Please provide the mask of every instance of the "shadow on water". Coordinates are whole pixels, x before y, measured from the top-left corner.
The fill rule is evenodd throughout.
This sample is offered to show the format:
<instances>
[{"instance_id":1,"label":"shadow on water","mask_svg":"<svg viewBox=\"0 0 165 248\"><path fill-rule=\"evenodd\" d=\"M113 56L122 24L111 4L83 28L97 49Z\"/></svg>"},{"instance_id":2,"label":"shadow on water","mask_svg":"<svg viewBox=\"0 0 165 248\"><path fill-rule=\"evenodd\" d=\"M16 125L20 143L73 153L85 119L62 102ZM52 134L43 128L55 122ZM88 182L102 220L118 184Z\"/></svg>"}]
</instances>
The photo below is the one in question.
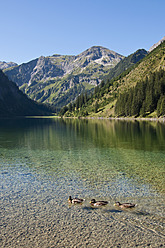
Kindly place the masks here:
<instances>
[{"instance_id":1,"label":"shadow on water","mask_svg":"<svg viewBox=\"0 0 165 248\"><path fill-rule=\"evenodd\" d=\"M121 210L111 209L105 209L105 207L104 206L100 207L102 206L99 207L85 206L83 207L82 208L82 209L90 212L91 211L95 211L99 209L100 209L107 213L118 213L123 212Z\"/></svg>"},{"instance_id":2,"label":"shadow on water","mask_svg":"<svg viewBox=\"0 0 165 248\"><path fill-rule=\"evenodd\" d=\"M117 209L107 209L109 210L105 209L104 212L111 213L120 213L124 212L122 213L126 212L134 215L141 216L150 216L150 213L149 213L145 211L138 211L131 209L121 209L123 210Z\"/></svg>"},{"instance_id":3,"label":"shadow on water","mask_svg":"<svg viewBox=\"0 0 165 248\"><path fill-rule=\"evenodd\" d=\"M141 211L133 211L130 213L138 216L150 216L151 214L147 212L143 211L145 212Z\"/></svg>"},{"instance_id":4,"label":"shadow on water","mask_svg":"<svg viewBox=\"0 0 165 248\"><path fill-rule=\"evenodd\" d=\"M104 212L111 213L121 213L123 211L121 210L114 209L110 209L108 210L104 210Z\"/></svg>"},{"instance_id":5,"label":"shadow on water","mask_svg":"<svg viewBox=\"0 0 165 248\"><path fill-rule=\"evenodd\" d=\"M94 211L95 209L90 206L85 206L81 209L88 211Z\"/></svg>"}]
</instances>

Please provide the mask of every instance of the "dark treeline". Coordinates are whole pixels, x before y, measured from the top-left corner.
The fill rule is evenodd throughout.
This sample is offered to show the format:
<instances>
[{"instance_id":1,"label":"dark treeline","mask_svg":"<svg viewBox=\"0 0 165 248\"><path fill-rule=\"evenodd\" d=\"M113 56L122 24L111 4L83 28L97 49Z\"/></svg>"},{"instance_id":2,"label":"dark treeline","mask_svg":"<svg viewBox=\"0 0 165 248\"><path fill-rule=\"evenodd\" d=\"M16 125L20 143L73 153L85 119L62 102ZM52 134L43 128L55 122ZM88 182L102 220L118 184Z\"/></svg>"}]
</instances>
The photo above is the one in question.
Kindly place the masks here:
<instances>
[{"instance_id":1,"label":"dark treeline","mask_svg":"<svg viewBox=\"0 0 165 248\"><path fill-rule=\"evenodd\" d=\"M118 116L145 116L155 111L157 111L157 116L164 116L165 114L165 70L161 70L153 73L143 81L136 84L136 86L121 94L120 95L117 100L115 108L115 114Z\"/></svg>"},{"instance_id":2,"label":"dark treeline","mask_svg":"<svg viewBox=\"0 0 165 248\"><path fill-rule=\"evenodd\" d=\"M80 108L81 109L86 106L87 103L89 99L89 94L88 96L87 91L86 91L82 93L76 98L77 99L73 102L71 102L67 105L69 106L65 106L60 110L59 115L62 116L68 111L70 114L67 114L70 116L73 111L74 112L80 112ZM84 114L84 116L88 115L87 111L81 111L81 115L83 116Z\"/></svg>"}]
</instances>

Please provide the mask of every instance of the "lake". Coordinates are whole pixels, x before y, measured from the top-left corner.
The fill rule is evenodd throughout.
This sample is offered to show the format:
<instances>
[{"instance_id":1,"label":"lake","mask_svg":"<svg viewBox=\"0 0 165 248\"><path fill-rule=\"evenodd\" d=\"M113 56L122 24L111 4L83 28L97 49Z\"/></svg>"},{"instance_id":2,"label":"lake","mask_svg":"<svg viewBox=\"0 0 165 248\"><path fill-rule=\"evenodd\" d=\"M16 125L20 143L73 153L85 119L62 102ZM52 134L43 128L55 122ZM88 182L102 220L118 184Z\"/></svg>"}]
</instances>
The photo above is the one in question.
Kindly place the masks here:
<instances>
[{"instance_id":1,"label":"lake","mask_svg":"<svg viewBox=\"0 0 165 248\"><path fill-rule=\"evenodd\" d=\"M0 247L75 247L165 247L165 218L164 214L165 196L165 122L159 122L114 120L76 119L41 118L13 119L0 120ZM121 209L113 205L115 201L136 203L136 207L132 209ZM92 207L89 202L92 198L109 201L109 205L102 207ZM83 205L68 205L68 196L85 198Z\"/></svg>"}]
</instances>

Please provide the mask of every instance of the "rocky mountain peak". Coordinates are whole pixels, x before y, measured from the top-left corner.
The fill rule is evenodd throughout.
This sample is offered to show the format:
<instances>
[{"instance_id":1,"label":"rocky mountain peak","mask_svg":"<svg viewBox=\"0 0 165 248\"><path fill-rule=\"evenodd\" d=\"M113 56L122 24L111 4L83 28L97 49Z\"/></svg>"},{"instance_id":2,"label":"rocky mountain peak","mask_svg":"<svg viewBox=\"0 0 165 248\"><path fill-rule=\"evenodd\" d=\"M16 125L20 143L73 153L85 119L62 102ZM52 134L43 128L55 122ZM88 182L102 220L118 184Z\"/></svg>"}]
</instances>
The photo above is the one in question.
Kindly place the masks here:
<instances>
[{"instance_id":1,"label":"rocky mountain peak","mask_svg":"<svg viewBox=\"0 0 165 248\"><path fill-rule=\"evenodd\" d=\"M104 66L114 66L112 65L116 64L122 60L125 57L121 55L104 47L100 46L92 46L92 47L79 54L77 57L77 59L85 57L87 59L88 63L90 62L94 62L98 64L100 64Z\"/></svg>"},{"instance_id":2,"label":"rocky mountain peak","mask_svg":"<svg viewBox=\"0 0 165 248\"><path fill-rule=\"evenodd\" d=\"M15 66L17 66L17 64L13 62L7 62L3 61L1 62L0 60L0 69L2 70Z\"/></svg>"}]
</instances>

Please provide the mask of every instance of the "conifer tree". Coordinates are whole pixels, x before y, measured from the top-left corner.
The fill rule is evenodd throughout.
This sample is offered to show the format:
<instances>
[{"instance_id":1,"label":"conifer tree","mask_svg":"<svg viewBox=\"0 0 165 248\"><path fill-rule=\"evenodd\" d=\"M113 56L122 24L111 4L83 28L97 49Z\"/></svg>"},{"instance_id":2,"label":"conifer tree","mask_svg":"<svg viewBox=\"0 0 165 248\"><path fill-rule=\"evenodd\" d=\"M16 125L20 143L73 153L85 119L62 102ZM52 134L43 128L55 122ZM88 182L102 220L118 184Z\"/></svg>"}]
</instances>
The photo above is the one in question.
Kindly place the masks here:
<instances>
[{"instance_id":1,"label":"conifer tree","mask_svg":"<svg viewBox=\"0 0 165 248\"><path fill-rule=\"evenodd\" d=\"M96 101L94 109L94 112L97 113L98 109L99 106L97 101Z\"/></svg>"},{"instance_id":2,"label":"conifer tree","mask_svg":"<svg viewBox=\"0 0 165 248\"><path fill-rule=\"evenodd\" d=\"M157 115L160 116L165 116L165 96L163 95L162 95L159 100L157 106Z\"/></svg>"}]
</instances>

